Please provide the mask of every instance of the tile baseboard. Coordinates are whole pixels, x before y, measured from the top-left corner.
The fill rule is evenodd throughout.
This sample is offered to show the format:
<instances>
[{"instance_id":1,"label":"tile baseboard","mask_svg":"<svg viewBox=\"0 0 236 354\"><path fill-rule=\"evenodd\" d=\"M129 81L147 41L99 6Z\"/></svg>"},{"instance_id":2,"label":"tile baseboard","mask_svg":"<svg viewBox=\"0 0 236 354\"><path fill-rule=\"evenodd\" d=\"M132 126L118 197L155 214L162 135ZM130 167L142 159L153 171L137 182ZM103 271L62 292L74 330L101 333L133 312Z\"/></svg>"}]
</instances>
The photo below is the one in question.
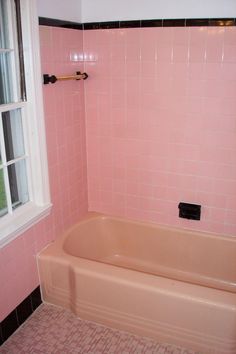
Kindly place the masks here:
<instances>
[{"instance_id":1,"label":"tile baseboard","mask_svg":"<svg viewBox=\"0 0 236 354\"><path fill-rule=\"evenodd\" d=\"M40 288L40 286L39 286L30 293L7 317L0 323L0 345L1 345L20 327L26 320L36 309L42 302Z\"/></svg>"}]
</instances>

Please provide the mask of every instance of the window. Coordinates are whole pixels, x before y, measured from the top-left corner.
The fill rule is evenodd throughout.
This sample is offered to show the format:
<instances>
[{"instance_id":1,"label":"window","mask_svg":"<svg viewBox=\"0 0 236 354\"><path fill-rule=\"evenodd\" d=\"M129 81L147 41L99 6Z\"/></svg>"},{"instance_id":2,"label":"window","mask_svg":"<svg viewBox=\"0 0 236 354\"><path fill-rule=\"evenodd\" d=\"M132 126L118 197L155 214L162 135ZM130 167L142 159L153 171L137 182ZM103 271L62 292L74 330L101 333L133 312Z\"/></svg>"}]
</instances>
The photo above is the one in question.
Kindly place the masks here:
<instances>
[{"instance_id":1,"label":"window","mask_svg":"<svg viewBox=\"0 0 236 354\"><path fill-rule=\"evenodd\" d=\"M36 4L34 0L0 0L0 246L4 245L33 224L49 213L50 207L50 198L49 194L45 137L43 116L42 89L40 72L38 30Z\"/></svg>"}]
</instances>

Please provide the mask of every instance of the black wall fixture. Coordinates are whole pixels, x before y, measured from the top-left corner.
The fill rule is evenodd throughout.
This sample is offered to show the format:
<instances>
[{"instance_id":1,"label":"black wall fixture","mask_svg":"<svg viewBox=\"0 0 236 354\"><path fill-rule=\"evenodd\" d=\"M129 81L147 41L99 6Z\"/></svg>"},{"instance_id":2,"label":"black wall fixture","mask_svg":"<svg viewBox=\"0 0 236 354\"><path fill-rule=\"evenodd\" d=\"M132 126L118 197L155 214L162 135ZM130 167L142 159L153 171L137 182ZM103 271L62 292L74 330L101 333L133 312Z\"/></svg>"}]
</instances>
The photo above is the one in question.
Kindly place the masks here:
<instances>
[{"instance_id":1,"label":"black wall fixture","mask_svg":"<svg viewBox=\"0 0 236 354\"><path fill-rule=\"evenodd\" d=\"M201 205L193 204L188 203L180 202L178 206L179 210L179 217L193 220L200 220L201 214Z\"/></svg>"}]
</instances>

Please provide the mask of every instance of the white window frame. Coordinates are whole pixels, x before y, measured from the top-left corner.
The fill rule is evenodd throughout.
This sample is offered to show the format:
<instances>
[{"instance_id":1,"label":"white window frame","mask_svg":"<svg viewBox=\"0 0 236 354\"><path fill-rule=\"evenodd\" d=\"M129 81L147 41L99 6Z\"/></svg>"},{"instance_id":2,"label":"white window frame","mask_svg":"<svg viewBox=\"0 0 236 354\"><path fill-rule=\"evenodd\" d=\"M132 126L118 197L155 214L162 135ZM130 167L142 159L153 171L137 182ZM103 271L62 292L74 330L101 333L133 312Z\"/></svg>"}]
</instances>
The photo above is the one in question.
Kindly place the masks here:
<instances>
[{"instance_id":1,"label":"white window frame","mask_svg":"<svg viewBox=\"0 0 236 354\"><path fill-rule=\"evenodd\" d=\"M25 76L27 95L27 101L23 102L0 105L0 112L5 111L12 110L19 107L24 111L23 123L24 127L24 136L28 161L27 168L28 175L29 195L30 201L16 209L10 214L0 217L0 249L45 217L49 215L52 204L50 198L48 168L44 117L42 87L42 80L40 59L39 32L37 8L36 0L21 0L21 19L23 43L25 72Z\"/></svg>"}]
</instances>

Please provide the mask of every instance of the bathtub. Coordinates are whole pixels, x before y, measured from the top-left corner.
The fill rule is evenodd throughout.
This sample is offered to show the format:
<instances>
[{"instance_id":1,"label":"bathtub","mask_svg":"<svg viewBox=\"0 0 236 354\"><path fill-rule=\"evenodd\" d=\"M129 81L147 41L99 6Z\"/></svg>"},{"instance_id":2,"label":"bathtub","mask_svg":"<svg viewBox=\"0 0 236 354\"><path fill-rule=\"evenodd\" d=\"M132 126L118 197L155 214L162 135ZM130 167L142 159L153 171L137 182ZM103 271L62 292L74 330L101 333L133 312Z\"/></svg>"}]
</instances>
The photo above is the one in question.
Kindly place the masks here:
<instances>
[{"instance_id":1,"label":"bathtub","mask_svg":"<svg viewBox=\"0 0 236 354\"><path fill-rule=\"evenodd\" d=\"M170 228L151 224L124 220L95 213L89 213L85 218L75 225L38 255L38 263L43 301L70 309L80 317L137 334L153 338L158 341L171 343L187 347L203 353L226 354L236 354L236 238Z\"/></svg>"}]
</instances>

